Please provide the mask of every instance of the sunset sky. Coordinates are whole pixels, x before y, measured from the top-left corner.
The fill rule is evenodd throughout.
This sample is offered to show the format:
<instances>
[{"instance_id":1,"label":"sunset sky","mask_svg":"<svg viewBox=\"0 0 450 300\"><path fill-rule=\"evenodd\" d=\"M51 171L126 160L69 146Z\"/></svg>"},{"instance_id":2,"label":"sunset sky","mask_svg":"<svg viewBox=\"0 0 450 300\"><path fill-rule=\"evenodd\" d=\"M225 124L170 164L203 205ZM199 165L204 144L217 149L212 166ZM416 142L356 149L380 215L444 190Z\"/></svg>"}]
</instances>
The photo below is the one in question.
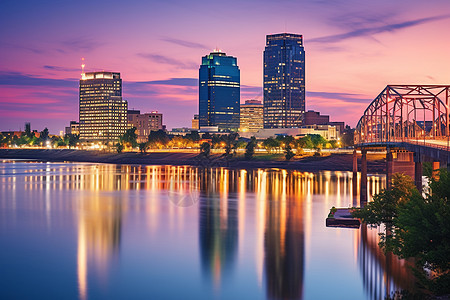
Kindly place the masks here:
<instances>
[{"instance_id":1,"label":"sunset sky","mask_svg":"<svg viewBox=\"0 0 450 300\"><path fill-rule=\"evenodd\" d=\"M192 117L198 110L198 69L202 57L217 47L228 54L237 57L241 73L241 102L250 99L262 99L262 60L266 34L289 32L303 34L306 56L306 108L330 115L332 121L344 121L354 127L366 107L387 84L450 84L450 0L372 0L234 1L167 0L163 1L59 1L51 0L33 1L1 0L0 5L0 131L24 129L24 122L31 122L32 129L41 130L47 126L51 133L58 133L72 120L78 120L78 82L81 71L81 58L85 57L86 71L106 70L120 72L123 80L123 95L131 108L146 112L157 110L164 114L164 122L169 129L175 127L190 127Z\"/></svg>"}]
</instances>

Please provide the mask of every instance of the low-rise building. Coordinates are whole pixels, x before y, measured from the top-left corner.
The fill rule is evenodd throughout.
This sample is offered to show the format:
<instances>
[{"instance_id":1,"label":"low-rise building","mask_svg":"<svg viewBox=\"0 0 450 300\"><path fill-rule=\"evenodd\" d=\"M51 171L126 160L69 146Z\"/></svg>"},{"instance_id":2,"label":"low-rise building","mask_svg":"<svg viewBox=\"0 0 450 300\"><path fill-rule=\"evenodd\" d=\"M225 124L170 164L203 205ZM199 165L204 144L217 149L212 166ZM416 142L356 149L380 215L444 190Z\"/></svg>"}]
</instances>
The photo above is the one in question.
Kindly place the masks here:
<instances>
[{"instance_id":1,"label":"low-rise building","mask_svg":"<svg viewBox=\"0 0 450 300\"><path fill-rule=\"evenodd\" d=\"M80 126L78 122L74 121L70 121L70 125L67 127L65 127L65 134L70 134L79 135L80 133Z\"/></svg>"},{"instance_id":2,"label":"low-rise building","mask_svg":"<svg viewBox=\"0 0 450 300\"><path fill-rule=\"evenodd\" d=\"M163 122L163 114L156 111L150 113L146 113L142 114L137 110L128 110L128 128L136 127L137 141L139 143L146 142L151 131L155 131L164 129Z\"/></svg>"},{"instance_id":3,"label":"low-rise building","mask_svg":"<svg viewBox=\"0 0 450 300\"><path fill-rule=\"evenodd\" d=\"M263 128L263 105L261 101L255 100L245 100L245 104L241 104L240 109L240 132L257 132L258 130Z\"/></svg>"},{"instance_id":4,"label":"low-rise building","mask_svg":"<svg viewBox=\"0 0 450 300\"><path fill-rule=\"evenodd\" d=\"M287 136L287 135L292 136L295 138L300 138L305 136L309 134L318 134L328 140L334 140L338 138L337 131L335 126L327 125L307 125L297 128L270 128L261 129L256 132L241 132L240 135L242 137L249 138L254 135L258 139L266 139L270 137L275 137L280 135Z\"/></svg>"}]
</instances>

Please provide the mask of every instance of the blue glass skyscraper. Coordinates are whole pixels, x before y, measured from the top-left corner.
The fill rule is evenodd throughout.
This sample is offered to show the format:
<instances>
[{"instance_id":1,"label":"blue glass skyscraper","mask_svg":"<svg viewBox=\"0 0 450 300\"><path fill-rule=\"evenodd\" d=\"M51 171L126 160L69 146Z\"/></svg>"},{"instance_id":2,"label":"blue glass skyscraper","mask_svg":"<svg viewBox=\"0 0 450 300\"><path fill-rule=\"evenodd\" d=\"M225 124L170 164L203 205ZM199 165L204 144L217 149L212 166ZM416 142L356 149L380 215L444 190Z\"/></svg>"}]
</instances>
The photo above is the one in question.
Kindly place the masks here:
<instances>
[{"instance_id":1,"label":"blue glass skyscraper","mask_svg":"<svg viewBox=\"0 0 450 300\"><path fill-rule=\"evenodd\" d=\"M202 63L199 70L199 124L200 128L206 126L218 126L220 131L235 130L239 129L240 121L239 117L240 111L240 71L237 65L237 58L227 55L219 50L217 50L202 58Z\"/></svg>"},{"instance_id":2,"label":"blue glass skyscraper","mask_svg":"<svg viewBox=\"0 0 450 300\"><path fill-rule=\"evenodd\" d=\"M299 127L302 123L303 116L305 109L305 53L303 45L302 35L286 33L281 34L267 35L264 53L264 77L263 81L264 91L264 128L290 128Z\"/></svg>"}]
</instances>

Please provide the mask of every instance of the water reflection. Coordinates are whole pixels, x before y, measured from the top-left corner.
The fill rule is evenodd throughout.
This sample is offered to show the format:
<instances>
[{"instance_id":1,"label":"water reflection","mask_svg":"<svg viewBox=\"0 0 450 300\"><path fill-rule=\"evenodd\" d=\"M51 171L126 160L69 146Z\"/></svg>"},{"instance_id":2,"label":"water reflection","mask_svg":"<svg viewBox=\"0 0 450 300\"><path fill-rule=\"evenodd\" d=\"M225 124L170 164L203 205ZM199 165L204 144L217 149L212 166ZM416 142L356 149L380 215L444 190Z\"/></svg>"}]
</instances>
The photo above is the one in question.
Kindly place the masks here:
<instances>
[{"instance_id":1,"label":"water reflection","mask_svg":"<svg viewBox=\"0 0 450 300\"><path fill-rule=\"evenodd\" d=\"M229 179L230 172L226 169L218 169L214 170L202 170L201 175L201 187L199 207L199 239L202 268L206 276L211 278L216 286L220 285L221 277L229 274L235 262L238 244L238 212L236 199L229 199L229 189L235 188L231 183Z\"/></svg>"},{"instance_id":2,"label":"water reflection","mask_svg":"<svg viewBox=\"0 0 450 300\"><path fill-rule=\"evenodd\" d=\"M360 236L358 246L358 261L363 280L364 288L368 299L383 299L387 296L391 295L397 291L406 290L412 291L414 288L414 277L410 270L413 265L410 261L400 259L391 253L384 253L377 244L380 242L379 234L380 228L373 228L363 225L360 231Z\"/></svg>"},{"instance_id":3,"label":"water reflection","mask_svg":"<svg viewBox=\"0 0 450 300\"><path fill-rule=\"evenodd\" d=\"M86 299L88 285L87 280L89 264L97 272L97 276L101 278L105 281L107 277L109 268L115 258L117 259L119 251L121 238L122 213L123 205L119 200L112 197L104 196L100 197L99 193L79 200L78 207L79 214L78 217L78 237L77 260L78 282L80 299Z\"/></svg>"},{"instance_id":4,"label":"water reflection","mask_svg":"<svg viewBox=\"0 0 450 300\"><path fill-rule=\"evenodd\" d=\"M377 232L366 227L356 230L325 228L324 219L330 207L359 206L358 195L354 198L352 172L332 172L310 173L281 170L230 170L223 168L205 170L183 166L127 166L86 164L2 163L0 167L0 228L13 227L21 220L18 212L21 205L41 216L49 229L59 226L55 221L62 211L70 211L76 230L76 261L77 295L78 299L94 299L100 284L105 290L128 289L117 283L126 262L145 244L141 242L127 248L131 235L136 234L139 240L152 239L151 250L153 255L162 253L170 262L192 251L201 279L192 276L200 296L208 286L220 292L223 298L231 298L236 295L220 287L238 278L245 281L237 295L261 292L269 299L312 299L317 286L330 285L326 276L308 286L308 263L312 253L321 260L345 260L351 263L345 271L352 275L359 268L361 276L343 286L342 295L350 289L363 291L359 296L374 299L383 299L386 294L399 288L408 289L413 281L406 264L392 256L386 257L378 247ZM354 251L323 251L324 244L315 242L321 235L341 245L349 245ZM192 265L184 268L182 259L177 265L164 267L171 270L170 276L174 281L183 280L178 273L194 273ZM384 177L373 175L368 178L369 195L378 192L385 186ZM159 286L137 286L152 296ZM140 265L152 261L152 255L140 256ZM125 229L141 217L144 221L132 227L137 233ZM180 250L171 244L174 240L182 240ZM185 236L195 239L192 245ZM135 276L137 270L133 270L128 276ZM3 240L0 234L0 242L7 244L8 240Z\"/></svg>"}]
</instances>

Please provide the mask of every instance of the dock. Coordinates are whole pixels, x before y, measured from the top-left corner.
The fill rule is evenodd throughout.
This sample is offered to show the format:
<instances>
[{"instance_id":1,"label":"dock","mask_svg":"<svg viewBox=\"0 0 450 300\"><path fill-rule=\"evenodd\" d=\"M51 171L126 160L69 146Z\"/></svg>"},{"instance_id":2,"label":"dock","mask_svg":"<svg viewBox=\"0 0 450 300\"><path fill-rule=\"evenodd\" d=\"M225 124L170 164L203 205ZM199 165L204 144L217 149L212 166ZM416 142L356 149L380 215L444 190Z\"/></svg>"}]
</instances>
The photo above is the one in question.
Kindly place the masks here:
<instances>
[{"instance_id":1,"label":"dock","mask_svg":"<svg viewBox=\"0 0 450 300\"><path fill-rule=\"evenodd\" d=\"M329 227L355 228L359 228L361 223L359 219L355 218L351 215L351 209L347 208L335 208L333 214L333 208L329 215L326 219L326 226Z\"/></svg>"}]
</instances>

